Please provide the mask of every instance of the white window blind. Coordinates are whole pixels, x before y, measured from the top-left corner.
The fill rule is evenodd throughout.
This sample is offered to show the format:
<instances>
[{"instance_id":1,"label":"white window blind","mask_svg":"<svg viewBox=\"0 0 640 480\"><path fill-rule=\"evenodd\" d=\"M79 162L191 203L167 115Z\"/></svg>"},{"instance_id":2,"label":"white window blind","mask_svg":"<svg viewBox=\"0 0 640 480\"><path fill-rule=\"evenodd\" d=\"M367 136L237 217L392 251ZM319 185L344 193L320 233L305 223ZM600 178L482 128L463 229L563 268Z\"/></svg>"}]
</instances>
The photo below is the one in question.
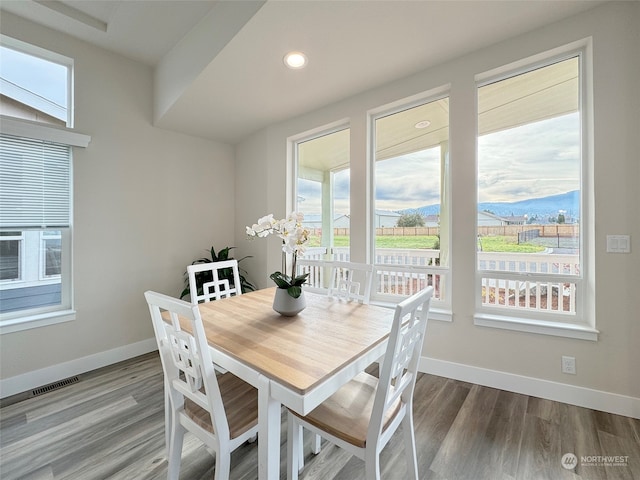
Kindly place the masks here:
<instances>
[{"instance_id":1,"label":"white window blind","mask_svg":"<svg viewBox=\"0 0 640 480\"><path fill-rule=\"evenodd\" d=\"M0 134L0 228L38 228L69 227L70 221L71 146L58 144L40 140Z\"/></svg>"}]
</instances>

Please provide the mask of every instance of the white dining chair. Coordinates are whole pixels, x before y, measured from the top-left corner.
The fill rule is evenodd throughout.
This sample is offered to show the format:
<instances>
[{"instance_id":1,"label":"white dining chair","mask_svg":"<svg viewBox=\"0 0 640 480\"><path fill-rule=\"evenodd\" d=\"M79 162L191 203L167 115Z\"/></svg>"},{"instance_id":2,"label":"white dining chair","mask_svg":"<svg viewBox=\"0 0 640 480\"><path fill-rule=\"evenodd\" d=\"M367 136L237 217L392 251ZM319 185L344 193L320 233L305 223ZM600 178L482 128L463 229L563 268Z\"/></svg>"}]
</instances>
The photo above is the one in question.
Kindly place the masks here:
<instances>
[{"instance_id":1,"label":"white dining chair","mask_svg":"<svg viewBox=\"0 0 640 480\"><path fill-rule=\"evenodd\" d=\"M374 267L373 265L353 262L336 262L331 262L331 268L330 281L328 291L328 295L336 298L341 298L350 301L354 300L364 304L368 304L370 300Z\"/></svg>"},{"instance_id":2,"label":"white dining chair","mask_svg":"<svg viewBox=\"0 0 640 480\"><path fill-rule=\"evenodd\" d=\"M308 273L307 282L303 285L303 289L309 292L327 295L332 262L331 261L314 259L300 258L297 261L297 275Z\"/></svg>"},{"instance_id":3,"label":"white dining chair","mask_svg":"<svg viewBox=\"0 0 640 480\"><path fill-rule=\"evenodd\" d=\"M310 268L322 269L322 271L329 271L328 281L325 280L326 288L318 290L321 292L326 292L329 296L347 301L355 301L365 304L369 304L371 294L374 266L368 264L353 262L329 261L312 261L310 260L305 263ZM304 466L304 432L302 426L300 429L300 438L298 466L301 471ZM311 442L311 452L316 455L320 453L321 449L321 437L318 435L314 435Z\"/></svg>"},{"instance_id":4,"label":"white dining chair","mask_svg":"<svg viewBox=\"0 0 640 480\"><path fill-rule=\"evenodd\" d=\"M242 291L238 263L236 259L194 264L187 266L187 273L189 281L189 287L191 302L192 304L205 303L234 295L241 295ZM215 366L217 370L222 373L226 373L226 370L219 366ZM233 285L229 283L229 278L233 278Z\"/></svg>"},{"instance_id":5,"label":"white dining chair","mask_svg":"<svg viewBox=\"0 0 640 480\"><path fill-rule=\"evenodd\" d=\"M165 385L169 399L164 406L170 410L167 426L169 440L168 453L168 480L178 479L180 467L184 434L189 430L215 453L215 480L229 479L231 452L258 434L258 394L255 388L230 373L216 376L198 307L192 304L156 292L146 291L145 296L149 307L164 374ZM184 330L181 321L188 324L193 333Z\"/></svg>"},{"instance_id":6,"label":"white dining chair","mask_svg":"<svg viewBox=\"0 0 640 480\"><path fill-rule=\"evenodd\" d=\"M242 294L241 283L239 272L238 261L234 259L222 261L194 264L187 266L187 273L189 281L189 287L191 299L191 303L195 304ZM230 277L233 281L233 286L229 281Z\"/></svg>"},{"instance_id":7,"label":"white dining chair","mask_svg":"<svg viewBox=\"0 0 640 480\"><path fill-rule=\"evenodd\" d=\"M365 372L358 375L305 417L288 410L287 480L297 480L299 472L299 451L301 426L325 438L330 442L365 461L365 477L369 480L380 480L380 453L399 426L403 427L404 448L407 459L407 472L405 478L417 480L418 476L413 419L413 396L419 360L425 336L428 313L434 287L427 287L397 305L385 355L380 371L379 379Z\"/></svg>"}]
</instances>

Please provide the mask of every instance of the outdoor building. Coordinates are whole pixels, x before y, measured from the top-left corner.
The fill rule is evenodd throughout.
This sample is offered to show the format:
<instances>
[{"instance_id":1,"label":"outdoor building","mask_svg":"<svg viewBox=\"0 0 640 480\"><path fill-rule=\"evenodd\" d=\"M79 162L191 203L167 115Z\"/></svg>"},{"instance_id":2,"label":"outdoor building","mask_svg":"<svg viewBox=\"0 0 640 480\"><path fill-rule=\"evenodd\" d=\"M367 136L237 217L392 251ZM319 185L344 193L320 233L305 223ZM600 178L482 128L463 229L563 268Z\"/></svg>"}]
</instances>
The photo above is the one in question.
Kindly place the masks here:
<instances>
[{"instance_id":1,"label":"outdoor building","mask_svg":"<svg viewBox=\"0 0 640 480\"><path fill-rule=\"evenodd\" d=\"M507 219L494 214L490 212L483 211L479 211L477 217L478 226L497 226L508 225L509 223Z\"/></svg>"},{"instance_id":2,"label":"outdoor building","mask_svg":"<svg viewBox=\"0 0 640 480\"><path fill-rule=\"evenodd\" d=\"M65 126L67 117L66 107L58 105L4 79L0 78L0 115L5 115L43 123L61 126Z\"/></svg>"},{"instance_id":3,"label":"outdoor building","mask_svg":"<svg viewBox=\"0 0 640 480\"><path fill-rule=\"evenodd\" d=\"M303 225L308 228L315 229L322 229L322 218L321 214L305 214ZM349 216L344 214L337 214L334 219L333 224L333 228L349 228Z\"/></svg>"},{"instance_id":4,"label":"outdoor building","mask_svg":"<svg viewBox=\"0 0 640 480\"><path fill-rule=\"evenodd\" d=\"M397 222L401 215L400 213L396 212L380 210L375 210L375 218L374 223L376 228L393 227L397 225Z\"/></svg>"}]
</instances>

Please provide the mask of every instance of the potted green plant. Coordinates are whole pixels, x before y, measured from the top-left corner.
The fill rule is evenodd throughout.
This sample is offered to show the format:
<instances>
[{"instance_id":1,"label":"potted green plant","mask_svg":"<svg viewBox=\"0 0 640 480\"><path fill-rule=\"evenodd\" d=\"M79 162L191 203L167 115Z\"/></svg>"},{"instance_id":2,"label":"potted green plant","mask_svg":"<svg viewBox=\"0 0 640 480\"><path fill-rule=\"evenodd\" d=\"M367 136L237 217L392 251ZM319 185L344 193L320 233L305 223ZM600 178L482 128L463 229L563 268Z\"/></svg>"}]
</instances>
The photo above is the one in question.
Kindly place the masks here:
<instances>
[{"instance_id":1,"label":"potted green plant","mask_svg":"<svg viewBox=\"0 0 640 480\"><path fill-rule=\"evenodd\" d=\"M296 275L298 255L304 255L306 245L309 239L309 231L303 227L304 214L296 212L292 212L285 218L281 220L274 220L273 213L261 218L252 227L246 226L247 236L262 238L274 234L281 238L283 243L282 250L282 272L278 271L272 273L270 277L280 289L285 289L292 298L299 298L302 292L302 286L306 281L309 274ZM291 256L290 269L290 275L286 274L287 266L287 255Z\"/></svg>"},{"instance_id":2,"label":"potted green plant","mask_svg":"<svg viewBox=\"0 0 640 480\"><path fill-rule=\"evenodd\" d=\"M266 237L272 234L276 235L282 239L282 271L276 271L269 276L277 285L273 306L274 310L284 316L294 316L306 308L306 303L302 286L307 280L309 273L297 275L297 257L304 254L309 234L308 230L302 226L304 218L303 213L293 212L281 220L275 220L272 214L260 218L255 225L245 227L248 237ZM287 257L291 258L289 274L287 273Z\"/></svg>"},{"instance_id":3,"label":"potted green plant","mask_svg":"<svg viewBox=\"0 0 640 480\"><path fill-rule=\"evenodd\" d=\"M230 254L230 250L236 247L225 247L216 253L213 245L210 250L210 254L211 258L203 257L192 262L193 265L198 264L217 262L234 259ZM202 294L202 284L213 281L213 276L211 271L204 271L196 274L196 283L198 290L198 294ZM243 293L256 290L255 285L250 282L246 277L246 271L239 267L240 287ZM221 280L227 279L233 286L233 272L231 268L223 269L218 273ZM189 277L185 271L185 286L180 297L181 299L190 295ZM246 256L238 260L238 264L244 260L252 256Z\"/></svg>"}]
</instances>

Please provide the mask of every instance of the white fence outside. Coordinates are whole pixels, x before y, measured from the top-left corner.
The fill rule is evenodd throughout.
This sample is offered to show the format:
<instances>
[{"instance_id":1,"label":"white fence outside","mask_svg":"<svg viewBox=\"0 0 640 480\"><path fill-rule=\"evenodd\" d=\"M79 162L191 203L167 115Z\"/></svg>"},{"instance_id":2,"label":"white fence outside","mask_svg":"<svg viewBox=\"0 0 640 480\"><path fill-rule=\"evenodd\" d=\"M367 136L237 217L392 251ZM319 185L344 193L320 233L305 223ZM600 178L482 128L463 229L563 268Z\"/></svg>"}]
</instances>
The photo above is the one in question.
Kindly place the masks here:
<instances>
[{"instance_id":1,"label":"white fence outside","mask_svg":"<svg viewBox=\"0 0 640 480\"><path fill-rule=\"evenodd\" d=\"M541 311L574 315L576 302L576 286L580 279L579 255L540 253L512 253L478 252L479 271L482 281L482 306L514 311ZM398 295L403 296L410 295L429 285L434 285L434 301L439 302L447 301L446 287L449 269L438 265L439 251L428 249L377 249L376 253L373 297L382 298ZM305 259L320 260L349 261L349 247L334 248L328 256L324 247L308 248ZM324 282L322 269L312 267L304 270L310 272L309 283L312 288L321 288Z\"/></svg>"}]
</instances>

